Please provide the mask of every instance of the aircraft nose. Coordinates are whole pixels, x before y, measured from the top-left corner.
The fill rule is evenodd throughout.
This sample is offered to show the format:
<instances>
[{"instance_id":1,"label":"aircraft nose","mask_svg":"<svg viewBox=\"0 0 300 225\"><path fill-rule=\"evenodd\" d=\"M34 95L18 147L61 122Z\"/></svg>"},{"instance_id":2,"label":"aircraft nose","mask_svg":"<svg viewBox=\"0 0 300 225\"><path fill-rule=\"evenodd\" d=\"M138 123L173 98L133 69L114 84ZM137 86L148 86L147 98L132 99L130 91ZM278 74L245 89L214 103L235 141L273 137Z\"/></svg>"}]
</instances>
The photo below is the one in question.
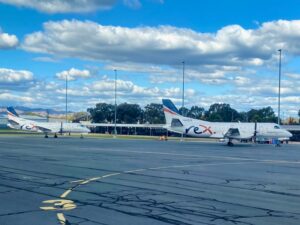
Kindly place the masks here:
<instances>
[{"instance_id":1,"label":"aircraft nose","mask_svg":"<svg viewBox=\"0 0 300 225\"><path fill-rule=\"evenodd\" d=\"M292 133L286 130L287 131L285 131L288 137L292 137L294 135Z\"/></svg>"}]
</instances>

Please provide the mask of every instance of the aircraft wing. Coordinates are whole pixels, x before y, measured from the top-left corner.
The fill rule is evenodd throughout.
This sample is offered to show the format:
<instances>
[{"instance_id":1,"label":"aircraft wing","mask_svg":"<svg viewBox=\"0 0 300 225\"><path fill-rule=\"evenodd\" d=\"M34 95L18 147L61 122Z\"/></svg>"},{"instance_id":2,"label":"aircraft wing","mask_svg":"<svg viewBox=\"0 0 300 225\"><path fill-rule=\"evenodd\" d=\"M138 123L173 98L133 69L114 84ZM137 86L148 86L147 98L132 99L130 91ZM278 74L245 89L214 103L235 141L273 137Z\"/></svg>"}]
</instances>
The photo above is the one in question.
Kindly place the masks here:
<instances>
[{"instance_id":1,"label":"aircraft wing","mask_svg":"<svg viewBox=\"0 0 300 225\"><path fill-rule=\"evenodd\" d=\"M239 140L244 139L251 139L254 135L254 133L248 132L243 131L238 128L231 128L224 134L224 138L235 139Z\"/></svg>"},{"instance_id":2,"label":"aircraft wing","mask_svg":"<svg viewBox=\"0 0 300 225\"><path fill-rule=\"evenodd\" d=\"M35 126L38 130L44 133L51 133L52 131L53 130L40 126Z\"/></svg>"}]
</instances>

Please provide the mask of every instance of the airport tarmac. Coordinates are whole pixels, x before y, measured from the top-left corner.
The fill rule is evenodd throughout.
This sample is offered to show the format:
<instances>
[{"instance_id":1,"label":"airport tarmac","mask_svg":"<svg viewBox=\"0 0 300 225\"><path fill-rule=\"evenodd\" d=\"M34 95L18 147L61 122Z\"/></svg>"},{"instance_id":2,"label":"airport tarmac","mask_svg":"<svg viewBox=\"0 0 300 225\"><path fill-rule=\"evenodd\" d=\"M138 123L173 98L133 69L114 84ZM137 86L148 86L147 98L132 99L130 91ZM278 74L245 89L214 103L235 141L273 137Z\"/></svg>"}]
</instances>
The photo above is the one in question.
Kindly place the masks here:
<instances>
[{"instance_id":1,"label":"airport tarmac","mask_svg":"<svg viewBox=\"0 0 300 225\"><path fill-rule=\"evenodd\" d=\"M223 143L183 142L170 141L102 139L90 138L83 139L62 137L57 139L32 136L0 136L0 225L51 225L55 224L106 225L144 225L153 224L157 225L170 224L184 225L191 224L273 224L300 224L300 145L285 145L276 148L272 145L263 145L241 144L230 148Z\"/></svg>"}]
</instances>

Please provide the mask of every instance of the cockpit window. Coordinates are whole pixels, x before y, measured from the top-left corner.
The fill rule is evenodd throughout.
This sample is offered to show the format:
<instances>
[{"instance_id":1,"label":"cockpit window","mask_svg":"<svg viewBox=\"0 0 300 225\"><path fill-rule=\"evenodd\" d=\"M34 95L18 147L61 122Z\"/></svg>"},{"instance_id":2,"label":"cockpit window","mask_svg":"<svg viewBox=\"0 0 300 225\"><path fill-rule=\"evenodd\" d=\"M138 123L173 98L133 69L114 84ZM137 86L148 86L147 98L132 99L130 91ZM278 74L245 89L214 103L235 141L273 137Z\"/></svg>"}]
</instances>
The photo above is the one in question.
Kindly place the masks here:
<instances>
[{"instance_id":1,"label":"cockpit window","mask_svg":"<svg viewBox=\"0 0 300 225\"><path fill-rule=\"evenodd\" d=\"M275 124L274 129L280 129L280 126L276 125Z\"/></svg>"}]
</instances>

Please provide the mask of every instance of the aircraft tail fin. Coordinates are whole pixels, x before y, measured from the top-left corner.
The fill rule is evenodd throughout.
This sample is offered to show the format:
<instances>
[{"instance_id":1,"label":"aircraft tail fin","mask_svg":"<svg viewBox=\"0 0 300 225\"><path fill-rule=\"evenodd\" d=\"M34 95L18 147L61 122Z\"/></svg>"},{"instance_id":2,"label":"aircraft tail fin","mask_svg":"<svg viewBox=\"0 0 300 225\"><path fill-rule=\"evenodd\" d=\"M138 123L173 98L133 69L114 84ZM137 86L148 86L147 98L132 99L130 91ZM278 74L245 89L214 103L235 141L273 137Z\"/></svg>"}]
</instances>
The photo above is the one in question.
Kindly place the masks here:
<instances>
[{"instance_id":1,"label":"aircraft tail fin","mask_svg":"<svg viewBox=\"0 0 300 225\"><path fill-rule=\"evenodd\" d=\"M7 107L7 111L8 115L15 117L19 117L18 113L17 113L13 107Z\"/></svg>"},{"instance_id":2,"label":"aircraft tail fin","mask_svg":"<svg viewBox=\"0 0 300 225\"><path fill-rule=\"evenodd\" d=\"M172 122L173 117L174 118L178 118L181 117L181 116L178 109L176 107L170 99L162 99L163 107L164 115L165 113L166 124L170 126Z\"/></svg>"}]
</instances>

